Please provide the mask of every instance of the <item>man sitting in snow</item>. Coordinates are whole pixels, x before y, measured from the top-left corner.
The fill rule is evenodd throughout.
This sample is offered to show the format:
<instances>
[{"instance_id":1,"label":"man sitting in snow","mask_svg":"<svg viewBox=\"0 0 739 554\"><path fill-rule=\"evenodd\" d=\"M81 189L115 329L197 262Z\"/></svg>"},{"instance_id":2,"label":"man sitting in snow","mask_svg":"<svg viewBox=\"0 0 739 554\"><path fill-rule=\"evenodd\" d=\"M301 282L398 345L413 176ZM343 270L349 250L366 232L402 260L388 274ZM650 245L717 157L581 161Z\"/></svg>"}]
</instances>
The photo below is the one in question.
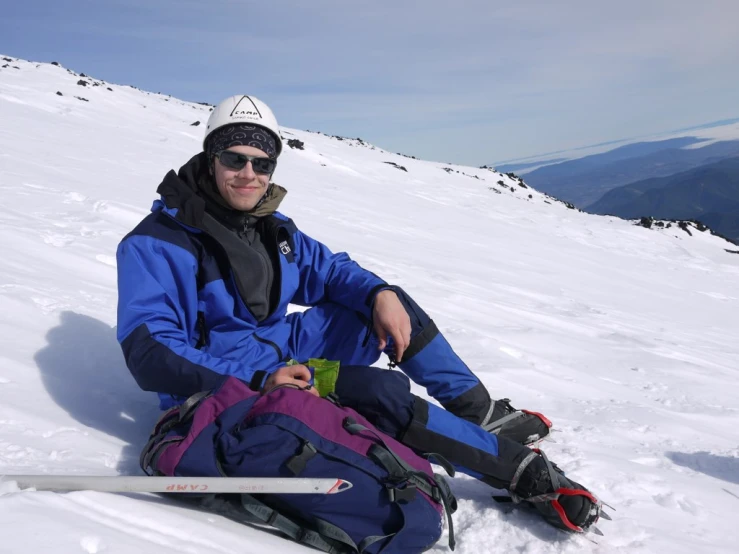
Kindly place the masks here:
<instances>
[{"instance_id":1,"label":"man sitting in snow","mask_svg":"<svg viewBox=\"0 0 739 554\"><path fill-rule=\"evenodd\" d=\"M524 446L548 435L548 420L537 414L515 410L507 400L493 401L480 381L457 355L430 318L407 293L359 266L344 253L333 254L325 245L307 236L276 209L288 191L271 181L283 146L277 122L269 107L253 96L232 96L214 108L207 125L203 149L176 172L167 173L157 191L161 196L150 213L121 243L117 252L119 284L118 336L128 367L142 390L157 391L163 409L182 403L190 395L215 388L229 376L238 377L256 391L290 383L318 395L307 360L320 359L341 362L337 378L321 394L334 392L343 404L358 411L383 431L419 451L438 453L466 472L495 487L509 489L517 498L530 499L549 523L568 531L584 531L598 519L599 505L584 488L564 477L546 458ZM443 408L411 394L408 376L423 387ZM384 350L402 372L371 367ZM289 303L310 307L306 312L286 314ZM559 498L541 496L557 490L571 490Z\"/></svg>"}]
</instances>

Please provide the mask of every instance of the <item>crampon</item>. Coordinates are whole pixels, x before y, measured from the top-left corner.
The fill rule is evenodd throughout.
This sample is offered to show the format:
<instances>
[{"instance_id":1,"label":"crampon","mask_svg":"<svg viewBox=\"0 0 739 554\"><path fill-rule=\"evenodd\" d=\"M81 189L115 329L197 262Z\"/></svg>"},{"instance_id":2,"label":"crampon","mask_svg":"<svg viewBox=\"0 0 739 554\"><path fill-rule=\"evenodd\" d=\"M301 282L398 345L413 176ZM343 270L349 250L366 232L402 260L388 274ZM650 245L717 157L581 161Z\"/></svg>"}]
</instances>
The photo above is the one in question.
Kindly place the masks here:
<instances>
[{"instance_id":1,"label":"crampon","mask_svg":"<svg viewBox=\"0 0 739 554\"><path fill-rule=\"evenodd\" d=\"M502 437L508 438L520 444L529 445L542 440L549 435L553 423L540 413L524 410L519 410L511 406L509 399L505 398L495 401L489 415L481 425L485 430Z\"/></svg>"},{"instance_id":2,"label":"crampon","mask_svg":"<svg viewBox=\"0 0 739 554\"><path fill-rule=\"evenodd\" d=\"M510 497L494 496L498 502L511 501L515 503L530 503L550 525L569 533L592 533L603 536L603 534L595 525L601 517L606 520L611 520L610 516L604 511L604 507L611 507L602 502L583 486L566 478L559 468L551 462L540 449L532 449L531 453L520 463L509 488Z\"/></svg>"}]
</instances>

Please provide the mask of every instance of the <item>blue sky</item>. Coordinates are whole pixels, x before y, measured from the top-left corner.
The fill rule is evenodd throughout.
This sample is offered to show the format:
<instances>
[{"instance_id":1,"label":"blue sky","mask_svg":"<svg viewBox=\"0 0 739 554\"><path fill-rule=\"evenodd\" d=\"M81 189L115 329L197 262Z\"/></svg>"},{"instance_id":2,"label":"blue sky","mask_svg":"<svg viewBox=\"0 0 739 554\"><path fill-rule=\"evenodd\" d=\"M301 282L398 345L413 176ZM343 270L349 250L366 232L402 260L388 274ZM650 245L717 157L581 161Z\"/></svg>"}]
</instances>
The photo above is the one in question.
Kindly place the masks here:
<instances>
[{"instance_id":1,"label":"blue sky","mask_svg":"<svg viewBox=\"0 0 739 554\"><path fill-rule=\"evenodd\" d=\"M478 165L681 128L739 116L739 32L739 2L732 0L622 0L608 3L589 0L531 0L520 2L489 0L459 0L455 3L432 0L266 0L122 0L0 1L0 53L36 61L53 61L101 79L191 100L215 103L231 94L254 94L269 104L284 126L362 138L389 150L432 160Z\"/></svg>"}]
</instances>

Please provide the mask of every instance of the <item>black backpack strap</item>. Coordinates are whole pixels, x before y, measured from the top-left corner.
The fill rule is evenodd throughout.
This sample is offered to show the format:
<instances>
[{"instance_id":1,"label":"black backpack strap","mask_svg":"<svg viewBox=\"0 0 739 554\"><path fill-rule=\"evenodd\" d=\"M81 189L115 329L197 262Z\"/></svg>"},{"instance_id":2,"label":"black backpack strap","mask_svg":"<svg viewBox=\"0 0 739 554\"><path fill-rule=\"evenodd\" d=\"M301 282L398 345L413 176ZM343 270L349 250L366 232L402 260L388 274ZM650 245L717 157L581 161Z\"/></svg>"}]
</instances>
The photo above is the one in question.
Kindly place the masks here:
<instances>
[{"instance_id":1,"label":"black backpack strap","mask_svg":"<svg viewBox=\"0 0 739 554\"><path fill-rule=\"evenodd\" d=\"M148 475L153 475L157 474L156 465L156 460L166 444L182 440L182 437L168 440L164 440L167 434L176 426L187 422L191 420L197 407L199 406L201 402L211 395L213 391L202 391L191 396L183 404L174 407L165 412L159 419L149 439L143 449L140 456L139 461L141 469Z\"/></svg>"},{"instance_id":2,"label":"black backpack strap","mask_svg":"<svg viewBox=\"0 0 739 554\"><path fill-rule=\"evenodd\" d=\"M355 554L363 552L346 533L338 527L322 520L316 518L316 530L310 529L297 523L248 494L241 494L241 504L245 510L260 521L282 532L295 541L312 547L330 554ZM363 543L369 539L375 539L363 546L365 547L386 537L368 537Z\"/></svg>"},{"instance_id":3,"label":"black backpack strap","mask_svg":"<svg viewBox=\"0 0 739 554\"><path fill-rule=\"evenodd\" d=\"M382 536L372 536L366 537L362 540L358 546L360 554L365 552L367 548L378 541L388 539L394 536L397 533L393 533L388 535ZM377 552L382 553L386 545Z\"/></svg>"},{"instance_id":4,"label":"black backpack strap","mask_svg":"<svg viewBox=\"0 0 739 554\"><path fill-rule=\"evenodd\" d=\"M307 464L317 453L317 449L308 441L303 441L301 452L291 458L286 462L286 466L295 476L299 476L305 468Z\"/></svg>"},{"instance_id":5,"label":"black backpack strap","mask_svg":"<svg viewBox=\"0 0 739 554\"><path fill-rule=\"evenodd\" d=\"M449 549L454 550L456 543L454 533L452 515L457 510L457 502L446 480L440 474L434 474L433 478L409 465L393 451L379 434L358 423L353 418L349 417L343 421L343 427L352 434L368 432L380 441L370 447L367 455L387 471L391 482L388 487L388 493L392 502L405 503L415 499L416 489L420 490L432 498L438 503L442 504L446 513L449 532ZM401 489L392 485L406 483ZM445 459L443 467L452 467ZM442 458L438 454L436 458Z\"/></svg>"},{"instance_id":6,"label":"black backpack strap","mask_svg":"<svg viewBox=\"0 0 739 554\"><path fill-rule=\"evenodd\" d=\"M397 533L393 533L382 536L367 536L357 545L353 547L354 543L347 533L338 527L314 516L316 528L318 532L322 535L338 541L346 545L350 548L356 548L357 552L361 554L371 545L379 541L393 537ZM379 552L383 552L381 548Z\"/></svg>"},{"instance_id":7,"label":"black backpack strap","mask_svg":"<svg viewBox=\"0 0 739 554\"><path fill-rule=\"evenodd\" d=\"M197 393L189 397L179 408L179 419L178 423L184 423L190 420L193 416L195 410L203 400L212 395L212 391L206 390Z\"/></svg>"}]
</instances>

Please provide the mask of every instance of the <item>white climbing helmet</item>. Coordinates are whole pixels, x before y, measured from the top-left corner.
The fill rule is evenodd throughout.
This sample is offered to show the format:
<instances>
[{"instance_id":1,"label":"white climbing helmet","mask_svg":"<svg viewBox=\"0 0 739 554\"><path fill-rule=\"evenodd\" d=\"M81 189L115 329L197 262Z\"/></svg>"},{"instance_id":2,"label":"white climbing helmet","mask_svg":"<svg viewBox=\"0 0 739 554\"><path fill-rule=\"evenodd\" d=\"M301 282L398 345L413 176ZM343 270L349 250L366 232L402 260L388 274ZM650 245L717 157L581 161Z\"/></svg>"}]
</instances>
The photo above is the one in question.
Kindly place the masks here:
<instances>
[{"instance_id":1,"label":"white climbing helmet","mask_svg":"<svg viewBox=\"0 0 739 554\"><path fill-rule=\"evenodd\" d=\"M252 124L262 127L271 132L276 141L276 157L280 155L283 146L277 121L271 109L263 102L254 96L236 95L225 99L216 106L211 113L206 126L203 146L205 150L205 144L209 135L216 130L227 125L243 123Z\"/></svg>"}]
</instances>

